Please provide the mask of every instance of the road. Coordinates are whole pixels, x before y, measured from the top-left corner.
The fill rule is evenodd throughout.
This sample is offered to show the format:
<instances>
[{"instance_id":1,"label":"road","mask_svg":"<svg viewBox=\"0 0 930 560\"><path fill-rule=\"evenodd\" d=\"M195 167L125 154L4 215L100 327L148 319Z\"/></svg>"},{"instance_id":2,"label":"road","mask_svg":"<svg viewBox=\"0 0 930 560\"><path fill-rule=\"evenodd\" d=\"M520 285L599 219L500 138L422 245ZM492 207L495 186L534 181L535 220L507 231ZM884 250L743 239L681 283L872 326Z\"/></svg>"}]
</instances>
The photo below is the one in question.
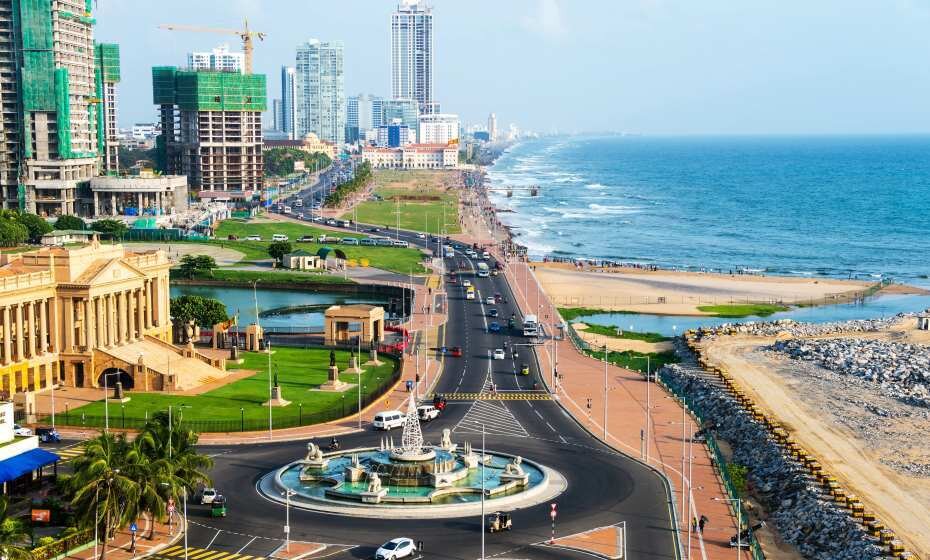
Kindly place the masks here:
<instances>
[{"instance_id":1,"label":"road","mask_svg":"<svg viewBox=\"0 0 930 560\"><path fill-rule=\"evenodd\" d=\"M626 521L629 530L628 553L632 559L676 559L671 513L662 481L651 469L608 448L579 427L554 400L535 400L450 401L441 417L423 426L425 440L438 443L443 428L452 429L454 442L470 441L478 448L484 426L488 448L525 457L559 471L568 480L568 488L558 499L557 537ZM540 376L533 346L519 346L531 340L507 328L507 320L514 312L519 327L522 319L503 276L474 277L475 262L458 250L454 259L446 259L446 266L460 268L459 278L471 280L481 297L473 301L466 300L461 283L448 285L449 316L444 343L463 347L462 358L447 358L435 391L442 393L477 393L494 383L498 391L532 391ZM205 506L191 505L189 547L216 551L201 554L197 560L255 560L246 557L265 557L282 544L285 508L259 495L254 487L261 475L306 455L306 441L287 443L203 448L216 460L213 476L218 489L228 497L229 517L213 520ZM378 544L400 535L424 541L424 559L472 559L481 557L480 517L436 520L405 520L350 518L291 509L291 539L345 545L345 550L329 548L329 558L370 558ZM513 512L514 531L486 536L486 557L531 559L584 558L590 556L544 546L552 531L547 503ZM343 448L376 446L382 434L369 431L342 437ZM488 333L490 307L483 299L500 293L503 301L495 306L504 329L499 333ZM509 351L505 360L489 360L489 351L502 347L506 339L508 348L519 350L518 358ZM428 241L408 232L397 232L398 237L421 246ZM526 362L531 375L519 375L520 364ZM183 558L183 554L164 554L165 558Z\"/></svg>"}]
</instances>

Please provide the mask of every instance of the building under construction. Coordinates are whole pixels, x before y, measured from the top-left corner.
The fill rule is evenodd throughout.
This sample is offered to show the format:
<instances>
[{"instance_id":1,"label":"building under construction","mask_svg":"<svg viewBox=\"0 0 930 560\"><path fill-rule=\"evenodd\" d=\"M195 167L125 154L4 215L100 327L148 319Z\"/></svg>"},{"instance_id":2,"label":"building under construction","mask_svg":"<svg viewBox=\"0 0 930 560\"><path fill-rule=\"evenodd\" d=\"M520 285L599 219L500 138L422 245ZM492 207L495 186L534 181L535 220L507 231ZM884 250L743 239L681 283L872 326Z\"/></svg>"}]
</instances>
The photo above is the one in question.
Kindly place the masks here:
<instances>
[{"instance_id":1,"label":"building under construction","mask_svg":"<svg viewBox=\"0 0 930 560\"><path fill-rule=\"evenodd\" d=\"M0 196L4 208L24 210L47 216L74 214L79 211L78 189L98 173L101 145L98 135L102 99L95 78L95 48L93 34L92 0L0 0L0 145Z\"/></svg>"},{"instance_id":2,"label":"building under construction","mask_svg":"<svg viewBox=\"0 0 930 560\"><path fill-rule=\"evenodd\" d=\"M98 150L102 158L102 171L109 175L117 174L119 170L118 159L119 137L118 138L116 85L120 80L120 53L118 44L97 44L95 48L95 81L97 96L101 103L101 108L98 112Z\"/></svg>"},{"instance_id":3,"label":"building under construction","mask_svg":"<svg viewBox=\"0 0 930 560\"><path fill-rule=\"evenodd\" d=\"M159 165L169 174L187 175L192 189L203 199L223 201L248 201L260 195L263 184L262 127L262 112L267 109L265 75L227 72L180 70L175 67L154 67L153 72L153 102L159 106L162 134L157 139Z\"/></svg>"}]
</instances>

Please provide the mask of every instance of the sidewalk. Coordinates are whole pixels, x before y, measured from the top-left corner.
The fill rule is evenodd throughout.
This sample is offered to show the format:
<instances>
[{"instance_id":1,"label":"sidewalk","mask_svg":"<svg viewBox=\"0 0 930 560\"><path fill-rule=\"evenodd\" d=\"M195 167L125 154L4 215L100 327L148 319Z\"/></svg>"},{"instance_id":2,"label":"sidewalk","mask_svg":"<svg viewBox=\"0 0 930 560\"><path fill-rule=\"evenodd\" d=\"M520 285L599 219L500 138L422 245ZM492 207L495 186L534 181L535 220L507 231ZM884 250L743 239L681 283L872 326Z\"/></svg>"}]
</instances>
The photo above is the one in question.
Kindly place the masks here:
<instances>
[{"instance_id":1,"label":"sidewalk","mask_svg":"<svg viewBox=\"0 0 930 560\"><path fill-rule=\"evenodd\" d=\"M655 383L649 389L650 430L646 439L647 384L642 374L610 365L605 375L604 363L590 358L576 349L569 338L538 346L541 375L552 390L552 372L557 370L560 376L555 391L564 408L592 434L624 454L641 460L664 474L671 482L684 558L732 559L736 552L729 545L729 538L737 533L736 520L723 485L712 463L709 451L704 445L688 445L691 433L700 429L679 403ZM539 285L528 263L515 260L507 263L504 273L523 313L535 313L550 335L557 332L556 326L562 319ZM456 237L468 243L495 239L495 234L481 216L475 213L478 223L466 224L468 233ZM703 515L709 519L702 536L697 530L689 536L690 520ZM690 478L694 502L687 506L683 503L682 486L687 490ZM751 559L750 551L743 551L741 558ZM689 454L693 457L690 466L686 459Z\"/></svg>"},{"instance_id":2,"label":"sidewalk","mask_svg":"<svg viewBox=\"0 0 930 560\"><path fill-rule=\"evenodd\" d=\"M150 521L141 518L137 523L139 529L136 534L135 541L136 546L135 553L131 552L132 535L127 528L117 532L114 538L107 543L107 549L106 558L114 560L127 560L147 556L165 548L181 538L183 534L176 524L173 528L173 534L169 533L167 525L156 523L153 538L149 540ZM65 559L80 560L93 560L102 553L103 545L102 539L97 547L91 546L81 551L65 557Z\"/></svg>"}]
</instances>

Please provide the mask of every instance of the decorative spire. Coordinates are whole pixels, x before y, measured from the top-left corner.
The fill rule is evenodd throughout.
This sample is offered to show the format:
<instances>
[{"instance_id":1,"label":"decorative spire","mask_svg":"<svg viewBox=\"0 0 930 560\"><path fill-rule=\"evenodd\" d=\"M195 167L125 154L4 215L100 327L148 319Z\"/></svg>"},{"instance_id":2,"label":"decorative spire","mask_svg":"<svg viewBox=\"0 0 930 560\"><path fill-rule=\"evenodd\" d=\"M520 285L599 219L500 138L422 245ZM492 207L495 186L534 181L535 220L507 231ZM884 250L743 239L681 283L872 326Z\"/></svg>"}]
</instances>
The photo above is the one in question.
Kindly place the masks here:
<instances>
[{"instance_id":1,"label":"decorative spire","mask_svg":"<svg viewBox=\"0 0 930 560\"><path fill-rule=\"evenodd\" d=\"M416 455L422 453L423 445L423 437L415 404L414 394L411 394L408 403L408 409L406 415L406 420L403 429L401 447L396 451L403 455Z\"/></svg>"}]
</instances>

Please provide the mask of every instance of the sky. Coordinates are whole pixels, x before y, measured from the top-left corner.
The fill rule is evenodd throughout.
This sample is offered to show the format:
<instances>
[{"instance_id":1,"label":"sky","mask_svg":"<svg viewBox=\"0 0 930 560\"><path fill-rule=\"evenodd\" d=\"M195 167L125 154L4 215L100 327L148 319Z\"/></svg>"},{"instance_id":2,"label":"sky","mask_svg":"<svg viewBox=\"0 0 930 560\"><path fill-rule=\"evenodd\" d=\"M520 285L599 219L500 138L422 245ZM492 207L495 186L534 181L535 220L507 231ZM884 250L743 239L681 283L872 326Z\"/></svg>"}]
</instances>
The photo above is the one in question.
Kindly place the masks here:
<instances>
[{"instance_id":1,"label":"sky","mask_svg":"<svg viewBox=\"0 0 930 560\"><path fill-rule=\"evenodd\" d=\"M496 112L499 123L542 132L617 131L646 134L883 134L930 133L930 0L434 0L434 97L446 112L459 114L465 123L485 123L490 112ZM240 51L238 37L158 30L157 24L170 23L236 28L248 17L250 27L269 34L255 49L255 72L267 74L269 99L280 97L280 66L293 65L296 45L311 38L344 41L346 95L365 93L390 96L390 15L397 3L384 0L96 0L97 40L121 45L122 81L118 87L120 125L156 120L156 111L151 102L151 66L184 64L187 51L208 50L224 42Z\"/></svg>"}]
</instances>

